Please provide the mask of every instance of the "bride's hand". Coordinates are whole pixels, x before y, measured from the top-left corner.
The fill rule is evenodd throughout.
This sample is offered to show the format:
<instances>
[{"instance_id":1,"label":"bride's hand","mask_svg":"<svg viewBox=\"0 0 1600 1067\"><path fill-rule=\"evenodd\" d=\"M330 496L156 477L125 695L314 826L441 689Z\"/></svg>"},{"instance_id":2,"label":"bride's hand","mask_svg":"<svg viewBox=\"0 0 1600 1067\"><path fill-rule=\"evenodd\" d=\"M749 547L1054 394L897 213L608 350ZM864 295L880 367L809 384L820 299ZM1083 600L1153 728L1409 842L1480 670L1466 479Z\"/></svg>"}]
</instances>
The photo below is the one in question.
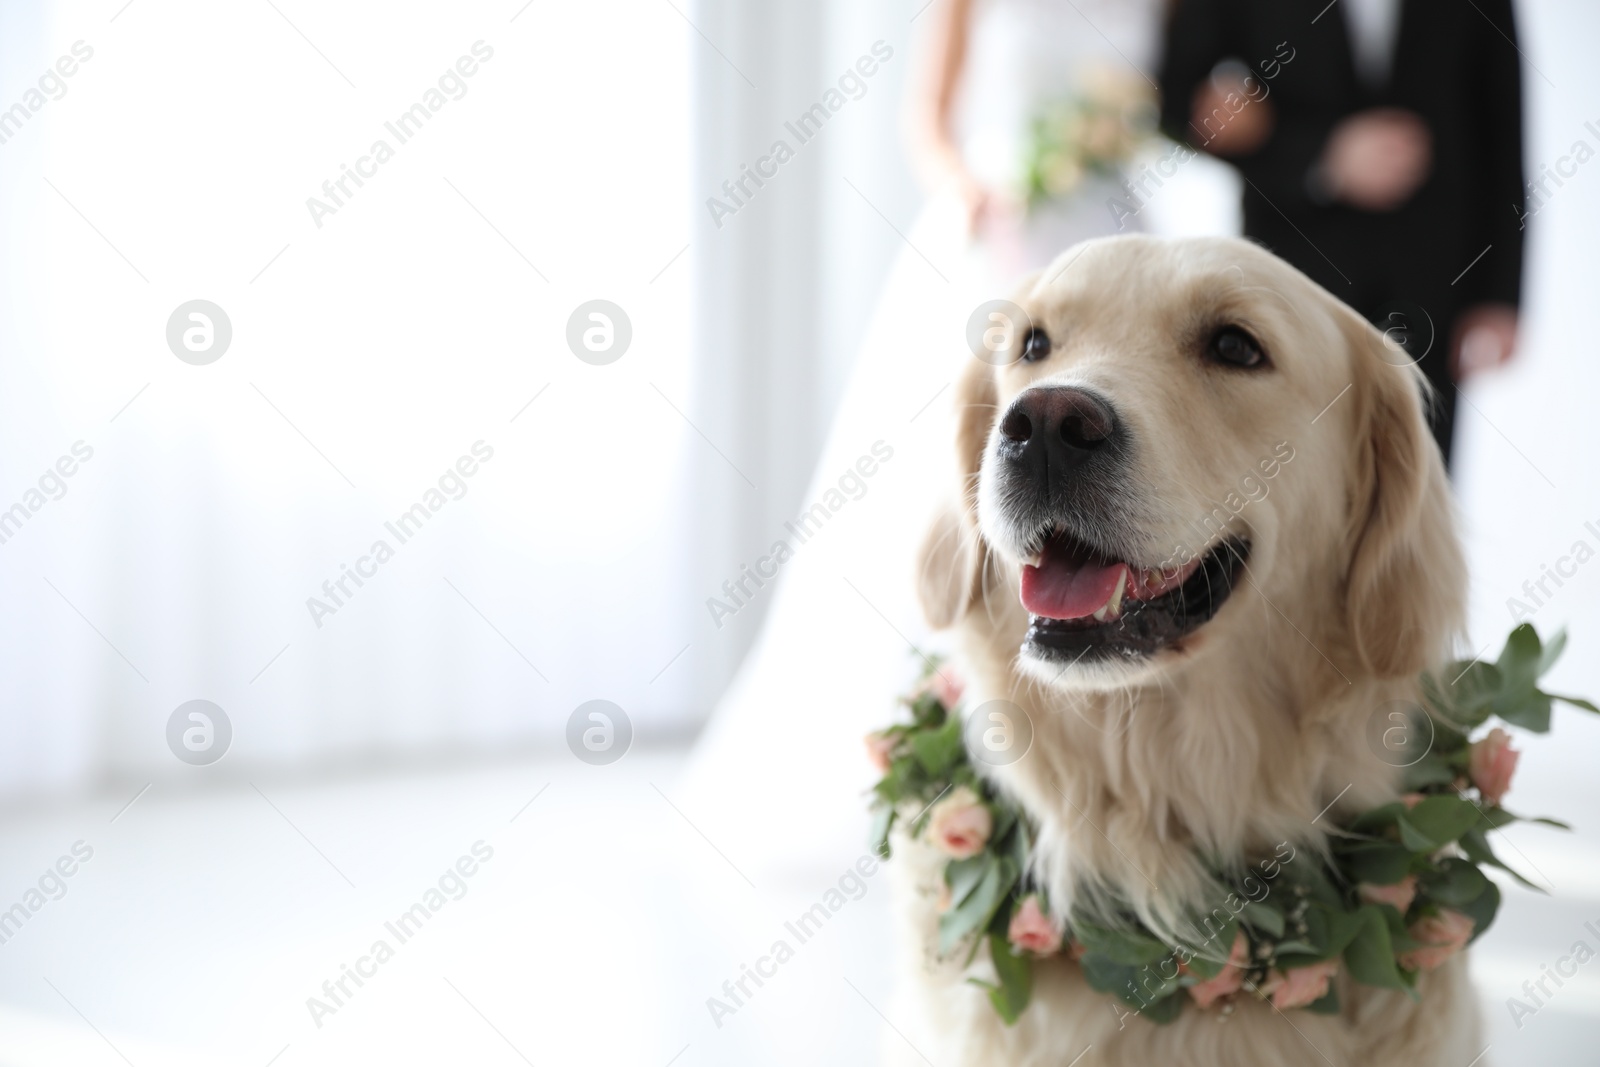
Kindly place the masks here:
<instances>
[{"instance_id":1,"label":"bride's hand","mask_svg":"<svg viewBox=\"0 0 1600 1067\"><path fill-rule=\"evenodd\" d=\"M968 173L963 172L955 176L953 183L965 211L966 229L969 236L977 235L984 227L990 216L995 198L993 192Z\"/></svg>"},{"instance_id":2,"label":"bride's hand","mask_svg":"<svg viewBox=\"0 0 1600 1067\"><path fill-rule=\"evenodd\" d=\"M968 236L981 236L995 225L1016 218L1021 209L1013 197L1001 190L986 184L963 168L952 175L952 184L964 208Z\"/></svg>"}]
</instances>

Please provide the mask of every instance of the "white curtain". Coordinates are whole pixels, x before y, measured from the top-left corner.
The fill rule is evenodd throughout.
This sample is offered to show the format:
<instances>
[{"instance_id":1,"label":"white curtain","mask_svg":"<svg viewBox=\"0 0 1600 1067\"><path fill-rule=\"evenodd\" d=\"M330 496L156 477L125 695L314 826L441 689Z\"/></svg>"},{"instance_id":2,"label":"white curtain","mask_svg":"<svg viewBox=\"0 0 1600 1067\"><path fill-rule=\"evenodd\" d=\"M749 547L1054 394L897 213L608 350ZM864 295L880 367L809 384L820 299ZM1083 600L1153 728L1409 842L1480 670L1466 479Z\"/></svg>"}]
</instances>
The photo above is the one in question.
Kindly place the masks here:
<instances>
[{"instance_id":1,"label":"white curtain","mask_svg":"<svg viewBox=\"0 0 1600 1067\"><path fill-rule=\"evenodd\" d=\"M1 8L5 109L19 103L0 149L0 223L5 228L0 356L0 513L16 504L0 558L0 792L11 794L189 772L166 748L167 717L185 700L212 700L232 720L232 749L213 774L494 750L558 738L578 703L600 697L623 706L642 737L680 732L695 716L687 659L695 606L682 564L695 512L685 479L700 438L689 425L688 297L699 254L686 233L691 29L670 5L634 0L568 5L106 3ZM621 306L632 325L628 351L608 366L581 361L567 345L569 315L596 298ZM232 325L227 351L206 366L182 361L167 344L168 317L197 298L219 305ZM419 503L428 519L403 542L386 526Z\"/></svg>"},{"instance_id":2,"label":"white curtain","mask_svg":"<svg viewBox=\"0 0 1600 1067\"><path fill-rule=\"evenodd\" d=\"M889 268L922 204L905 162L900 110L922 3L905 0L755 4L737 0L700 0L693 9L696 148L690 187L692 244L698 255L695 294L695 422L708 440L693 450L698 533L692 570L698 617L693 656L698 697L708 706L728 683L771 606L773 585L757 590L734 616L712 620L707 598L724 598L721 585L757 563L796 515ZM756 166L777 173L759 186L747 180L736 205L723 187ZM760 164L780 140L795 154L787 162ZM816 105L830 109L821 124L796 125ZM737 208L732 216L707 206L712 197Z\"/></svg>"}]
</instances>

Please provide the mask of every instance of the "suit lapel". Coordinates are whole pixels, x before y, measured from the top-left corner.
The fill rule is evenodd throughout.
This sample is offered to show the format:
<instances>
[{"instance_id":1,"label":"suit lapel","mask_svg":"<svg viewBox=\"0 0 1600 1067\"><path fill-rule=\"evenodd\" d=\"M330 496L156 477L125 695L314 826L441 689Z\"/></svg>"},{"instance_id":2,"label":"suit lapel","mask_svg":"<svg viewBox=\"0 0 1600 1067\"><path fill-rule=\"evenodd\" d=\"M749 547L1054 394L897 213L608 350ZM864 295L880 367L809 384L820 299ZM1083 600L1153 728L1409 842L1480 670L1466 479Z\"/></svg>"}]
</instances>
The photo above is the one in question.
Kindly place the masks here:
<instances>
[{"instance_id":1,"label":"suit lapel","mask_svg":"<svg viewBox=\"0 0 1600 1067\"><path fill-rule=\"evenodd\" d=\"M1322 33L1331 75L1337 76L1340 96L1347 99L1363 99L1369 93L1357 74L1353 44L1349 30L1348 18L1343 8L1344 0L1336 0L1330 7L1322 8L1322 0L1310 0L1310 7L1320 12L1313 28Z\"/></svg>"}]
</instances>

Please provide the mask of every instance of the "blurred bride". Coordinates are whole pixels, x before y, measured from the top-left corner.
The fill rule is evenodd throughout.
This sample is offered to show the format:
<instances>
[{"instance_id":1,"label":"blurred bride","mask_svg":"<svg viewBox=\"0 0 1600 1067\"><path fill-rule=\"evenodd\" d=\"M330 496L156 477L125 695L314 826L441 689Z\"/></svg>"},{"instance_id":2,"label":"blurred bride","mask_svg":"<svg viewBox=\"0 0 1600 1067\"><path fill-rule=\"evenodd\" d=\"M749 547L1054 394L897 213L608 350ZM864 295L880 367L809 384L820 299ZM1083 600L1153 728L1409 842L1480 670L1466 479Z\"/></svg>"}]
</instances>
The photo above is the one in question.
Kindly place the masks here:
<instances>
[{"instance_id":1,"label":"blurred bride","mask_svg":"<svg viewBox=\"0 0 1600 1067\"><path fill-rule=\"evenodd\" d=\"M990 275L968 281L1003 289L1081 239L1142 228L1134 200L1120 185L1137 149L1152 139L1156 101L1152 75L1163 0L935 0L922 60L909 102L908 123L914 167L938 208L958 206L971 249L966 271Z\"/></svg>"},{"instance_id":2,"label":"blurred bride","mask_svg":"<svg viewBox=\"0 0 1600 1067\"><path fill-rule=\"evenodd\" d=\"M1153 216L1119 184L1126 171L1163 151L1154 138L1154 63L1163 0L934 0L927 12L906 116L913 161L930 199L889 278L802 509L818 499L879 442L893 452L864 491L799 548L785 570L761 635L710 720L682 787L697 826L757 881L769 877L823 878L864 851L867 828L863 794L874 778L861 739L896 714L895 702L939 643L923 624L912 588L912 558L937 501L955 485L948 387L962 361L972 358L967 321L981 303L1010 295L1018 279L1082 238L1142 229Z\"/></svg>"}]
</instances>

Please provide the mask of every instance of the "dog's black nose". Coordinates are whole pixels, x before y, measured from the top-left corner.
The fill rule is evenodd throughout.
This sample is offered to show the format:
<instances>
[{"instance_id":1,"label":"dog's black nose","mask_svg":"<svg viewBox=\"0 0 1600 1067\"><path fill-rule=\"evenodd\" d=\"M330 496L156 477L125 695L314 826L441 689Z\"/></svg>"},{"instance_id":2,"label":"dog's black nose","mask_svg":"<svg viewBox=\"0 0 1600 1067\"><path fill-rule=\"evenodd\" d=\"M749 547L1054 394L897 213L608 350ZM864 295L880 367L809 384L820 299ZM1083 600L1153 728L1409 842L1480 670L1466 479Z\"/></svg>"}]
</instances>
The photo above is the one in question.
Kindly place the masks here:
<instances>
[{"instance_id":1,"label":"dog's black nose","mask_svg":"<svg viewBox=\"0 0 1600 1067\"><path fill-rule=\"evenodd\" d=\"M1017 397L1001 421L1002 452L1013 461L1060 472L1079 466L1115 439L1118 429L1115 413L1106 401L1084 389L1061 386L1029 388Z\"/></svg>"}]
</instances>

